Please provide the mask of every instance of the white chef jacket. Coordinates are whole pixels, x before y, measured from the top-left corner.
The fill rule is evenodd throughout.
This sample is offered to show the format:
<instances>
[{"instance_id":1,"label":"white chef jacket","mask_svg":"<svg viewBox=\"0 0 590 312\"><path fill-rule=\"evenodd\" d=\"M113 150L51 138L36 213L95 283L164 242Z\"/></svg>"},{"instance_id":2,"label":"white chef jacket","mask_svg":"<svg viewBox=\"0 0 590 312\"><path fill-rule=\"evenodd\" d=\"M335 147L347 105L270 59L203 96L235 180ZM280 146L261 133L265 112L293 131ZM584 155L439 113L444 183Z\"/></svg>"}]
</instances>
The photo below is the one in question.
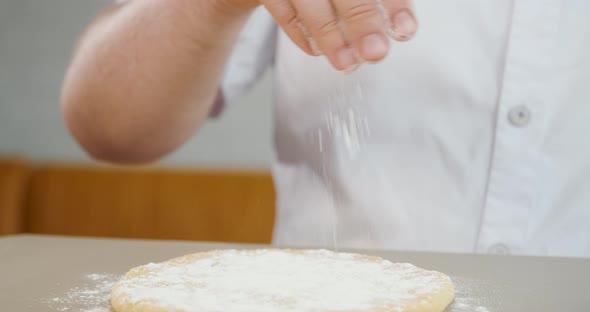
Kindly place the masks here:
<instances>
[{"instance_id":1,"label":"white chef jacket","mask_svg":"<svg viewBox=\"0 0 590 312\"><path fill-rule=\"evenodd\" d=\"M415 2L421 27L416 37L408 43L394 43L390 55L381 64L365 65L355 72L347 75L334 71L325 59L305 55L277 27L264 9L257 10L245 28L227 67L222 89L227 99L234 99L248 89L267 67L274 71L274 135L277 156L272 165L278 196L278 209L274 240L277 245L332 247L350 247L453 252L590 257L590 53L590 0L456 0L452 1L422 0Z\"/></svg>"}]
</instances>

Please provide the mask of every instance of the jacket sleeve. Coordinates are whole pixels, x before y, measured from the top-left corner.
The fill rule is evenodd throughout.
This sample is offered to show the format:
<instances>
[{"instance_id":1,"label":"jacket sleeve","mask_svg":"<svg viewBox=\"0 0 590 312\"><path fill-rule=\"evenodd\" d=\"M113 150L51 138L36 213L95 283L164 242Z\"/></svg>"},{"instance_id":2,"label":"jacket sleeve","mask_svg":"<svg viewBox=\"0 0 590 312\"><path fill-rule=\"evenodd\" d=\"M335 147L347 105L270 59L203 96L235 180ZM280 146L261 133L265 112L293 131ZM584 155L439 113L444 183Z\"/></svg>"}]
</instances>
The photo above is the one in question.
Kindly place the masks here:
<instances>
[{"instance_id":1,"label":"jacket sleeve","mask_svg":"<svg viewBox=\"0 0 590 312\"><path fill-rule=\"evenodd\" d=\"M277 27L268 11L263 7L259 7L253 14L243 29L230 58L226 66L221 88L225 102L231 102L249 90L259 79L262 75L273 64L276 49L277 37Z\"/></svg>"}]
</instances>

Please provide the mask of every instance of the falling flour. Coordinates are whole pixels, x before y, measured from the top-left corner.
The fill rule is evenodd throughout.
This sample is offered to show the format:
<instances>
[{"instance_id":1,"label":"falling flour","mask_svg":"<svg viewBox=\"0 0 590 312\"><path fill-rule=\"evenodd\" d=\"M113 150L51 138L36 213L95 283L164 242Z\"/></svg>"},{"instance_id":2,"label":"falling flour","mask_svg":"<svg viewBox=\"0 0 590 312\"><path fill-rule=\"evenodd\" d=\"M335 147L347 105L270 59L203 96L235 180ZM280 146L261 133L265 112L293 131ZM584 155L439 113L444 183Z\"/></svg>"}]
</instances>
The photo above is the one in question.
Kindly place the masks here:
<instances>
[{"instance_id":1,"label":"falling flour","mask_svg":"<svg viewBox=\"0 0 590 312\"><path fill-rule=\"evenodd\" d=\"M325 207L332 217L330 223L325 225L332 229L332 243L329 247L334 250L339 250L339 237L340 231L344 230L338 221L342 214L342 210L348 205L347 195L337 186L339 183L335 173L339 170L332 167L340 159L358 164L355 159L364 152L366 140L370 137L371 132L364 105L366 88L363 84L352 76L341 77L340 83L336 83L333 90L329 92L329 100L323 113L323 121L319 126L316 133L312 131L312 141L316 141L320 162L320 176L325 188L325 196L331 200ZM373 245L373 236L371 228L365 228L366 236L368 244ZM357 207L359 211L358 217L369 218L361 207ZM364 166L372 164L364 163Z\"/></svg>"}]
</instances>

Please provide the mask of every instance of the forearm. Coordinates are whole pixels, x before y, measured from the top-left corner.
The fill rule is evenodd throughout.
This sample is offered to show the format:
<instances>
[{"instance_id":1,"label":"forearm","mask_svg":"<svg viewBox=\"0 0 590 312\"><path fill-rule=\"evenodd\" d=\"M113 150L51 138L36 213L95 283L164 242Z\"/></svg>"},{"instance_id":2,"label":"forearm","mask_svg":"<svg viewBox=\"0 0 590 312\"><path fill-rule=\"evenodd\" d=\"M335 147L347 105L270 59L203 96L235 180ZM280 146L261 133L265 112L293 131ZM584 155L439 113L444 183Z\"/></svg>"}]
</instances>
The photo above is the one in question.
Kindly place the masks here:
<instances>
[{"instance_id":1,"label":"forearm","mask_svg":"<svg viewBox=\"0 0 590 312\"><path fill-rule=\"evenodd\" d=\"M68 126L75 137L86 150L95 157L105 160L124 162L140 162L154 160L173 150L189 138L206 118L216 96L224 66L237 35L248 14L247 10L232 9L228 6L212 5L221 1L195 0L135 0L106 14L91 27L79 45L67 75L63 91L63 108Z\"/></svg>"}]
</instances>

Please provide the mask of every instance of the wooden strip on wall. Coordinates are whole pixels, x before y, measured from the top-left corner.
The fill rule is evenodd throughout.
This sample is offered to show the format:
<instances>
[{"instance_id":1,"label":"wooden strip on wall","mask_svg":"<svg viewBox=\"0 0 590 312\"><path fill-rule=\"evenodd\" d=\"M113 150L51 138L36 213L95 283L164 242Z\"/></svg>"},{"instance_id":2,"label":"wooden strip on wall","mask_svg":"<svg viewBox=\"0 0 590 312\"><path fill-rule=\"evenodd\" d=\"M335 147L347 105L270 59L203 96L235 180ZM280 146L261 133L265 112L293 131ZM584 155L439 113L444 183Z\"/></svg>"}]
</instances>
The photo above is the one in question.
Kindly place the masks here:
<instances>
[{"instance_id":1,"label":"wooden strip on wall","mask_svg":"<svg viewBox=\"0 0 590 312\"><path fill-rule=\"evenodd\" d=\"M26 192L27 176L28 168L24 161L17 159L0 159L0 235L17 234L23 232L23 214Z\"/></svg>"},{"instance_id":2,"label":"wooden strip on wall","mask_svg":"<svg viewBox=\"0 0 590 312\"><path fill-rule=\"evenodd\" d=\"M272 236L275 211L275 194L270 173L172 170L129 170L59 166L37 168L31 175L28 207L26 217L26 230L31 233L130 238L172 239L256 243L270 243Z\"/></svg>"}]
</instances>

